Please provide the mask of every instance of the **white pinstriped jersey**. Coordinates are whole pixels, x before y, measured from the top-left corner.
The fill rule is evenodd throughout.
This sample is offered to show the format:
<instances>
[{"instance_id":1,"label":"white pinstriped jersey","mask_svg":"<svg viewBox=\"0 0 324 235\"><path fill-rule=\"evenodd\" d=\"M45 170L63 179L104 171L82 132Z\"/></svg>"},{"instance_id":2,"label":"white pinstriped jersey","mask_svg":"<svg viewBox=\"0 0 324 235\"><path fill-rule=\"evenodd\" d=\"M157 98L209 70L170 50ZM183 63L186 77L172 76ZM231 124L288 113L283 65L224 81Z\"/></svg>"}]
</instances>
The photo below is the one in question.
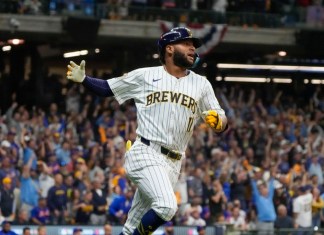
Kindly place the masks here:
<instances>
[{"instance_id":1,"label":"white pinstriped jersey","mask_svg":"<svg viewBox=\"0 0 324 235\"><path fill-rule=\"evenodd\" d=\"M302 227L310 227L312 224L312 207L313 195L310 193L306 193L308 194L301 195L295 198L293 202L293 212L297 214L296 220L295 220L298 225Z\"/></svg>"},{"instance_id":2,"label":"white pinstriped jersey","mask_svg":"<svg viewBox=\"0 0 324 235\"><path fill-rule=\"evenodd\" d=\"M192 71L185 77L177 78L167 73L162 65L157 67L152 67L136 69L120 77L107 80L109 85L113 92L117 101L121 104L127 100L133 98L136 104L137 110L138 127L136 131L138 135L164 146L177 151L184 152L192 135L193 128L199 117L201 117L201 112L212 109L217 111L220 114L224 114L224 110L220 106L209 81L204 77L197 74Z\"/></svg>"}]
</instances>

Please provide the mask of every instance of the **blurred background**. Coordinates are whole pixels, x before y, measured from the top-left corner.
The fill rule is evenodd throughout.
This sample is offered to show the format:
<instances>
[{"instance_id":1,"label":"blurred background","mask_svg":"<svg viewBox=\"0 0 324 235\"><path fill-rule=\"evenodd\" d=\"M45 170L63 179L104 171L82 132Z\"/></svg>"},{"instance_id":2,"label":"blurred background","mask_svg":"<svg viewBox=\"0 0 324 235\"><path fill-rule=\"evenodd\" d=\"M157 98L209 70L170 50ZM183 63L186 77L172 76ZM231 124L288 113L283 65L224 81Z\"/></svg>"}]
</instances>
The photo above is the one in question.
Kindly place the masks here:
<instances>
[{"instance_id":1,"label":"blurred background","mask_svg":"<svg viewBox=\"0 0 324 235\"><path fill-rule=\"evenodd\" d=\"M0 172L1 188L0 207L1 211L0 222L21 234L27 225L33 234L38 234L44 224L48 234L73 234L73 228L82 227L82 234L104 234L104 227L112 226L113 234L119 234L126 217L135 187L125 177L122 161L125 141L136 139L136 108L131 100L120 106L113 98L101 98L66 80L66 67L70 60L79 63L84 58L88 75L104 79L115 77L136 68L160 65L157 50L157 40L162 33L175 26L185 26L193 30L195 36L202 38L205 45L199 51L201 61L194 71L207 77L214 87L217 98L226 111L231 127L222 135L213 134L202 122L198 124L188 148L186 163L176 190L180 210L170 225L159 229L155 234L171 234L174 226L174 234L257 234L261 223L271 223L262 234L293 234L303 229L310 234L322 234L324 221L324 185L322 168L324 163L323 119L324 103L323 89L324 59L324 6L322 0L30 0L0 0ZM264 219L257 202L264 185L271 205L274 209L273 217ZM297 210L296 198L312 194L312 201L306 215ZM106 203L98 206L97 189ZM121 207L116 205L121 198L125 202ZM205 230L197 226L207 226Z\"/></svg>"}]
</instances>

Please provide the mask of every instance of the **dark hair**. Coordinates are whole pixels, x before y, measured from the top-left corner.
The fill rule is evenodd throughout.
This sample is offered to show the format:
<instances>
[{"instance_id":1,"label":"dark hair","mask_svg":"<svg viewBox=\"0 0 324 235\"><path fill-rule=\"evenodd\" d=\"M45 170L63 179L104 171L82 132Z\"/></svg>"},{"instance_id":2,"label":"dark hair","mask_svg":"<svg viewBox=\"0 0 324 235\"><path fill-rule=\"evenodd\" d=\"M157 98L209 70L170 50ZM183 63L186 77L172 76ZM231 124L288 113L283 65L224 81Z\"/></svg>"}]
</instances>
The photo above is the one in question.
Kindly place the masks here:
<instances>
[{"instance_id":1,"label":"dark hair","mask_svg":"<svg viewBox=\"0 0 324 235\"><path fill-rule=\"evenodd\" d=\"M24 227L23 229L23 233L31 229L29 228L31 227Z\"/></svg>"},{"instance_id":2,"label":"dark hair","mask_svg":"<svg viewBox=\"0 0 324 235\"><path fill-rule=\"evenodd\" d=\"M163 65L166 63L165 58L165 46L163 47L158 49L160 63Z\"/></svg>"}]
</instances>

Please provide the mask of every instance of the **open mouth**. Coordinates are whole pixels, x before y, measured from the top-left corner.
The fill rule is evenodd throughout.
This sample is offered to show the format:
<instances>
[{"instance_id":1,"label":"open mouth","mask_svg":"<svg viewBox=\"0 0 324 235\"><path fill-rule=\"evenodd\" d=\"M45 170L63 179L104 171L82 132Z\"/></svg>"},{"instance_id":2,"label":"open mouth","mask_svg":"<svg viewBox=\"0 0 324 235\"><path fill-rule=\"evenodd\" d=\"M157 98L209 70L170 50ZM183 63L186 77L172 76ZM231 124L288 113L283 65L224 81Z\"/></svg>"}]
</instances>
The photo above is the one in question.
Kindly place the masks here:
<instances>
[{"instance_id":1,"label":"open mouth","mask_svg":"<svg viewBox=\"0 0 324 235\"><path fill-rule=\"evenodd\" d=\"M188 54L188 56L193 62L195 59L195 55L193 54Z\"/></svg>"}]
</instances>

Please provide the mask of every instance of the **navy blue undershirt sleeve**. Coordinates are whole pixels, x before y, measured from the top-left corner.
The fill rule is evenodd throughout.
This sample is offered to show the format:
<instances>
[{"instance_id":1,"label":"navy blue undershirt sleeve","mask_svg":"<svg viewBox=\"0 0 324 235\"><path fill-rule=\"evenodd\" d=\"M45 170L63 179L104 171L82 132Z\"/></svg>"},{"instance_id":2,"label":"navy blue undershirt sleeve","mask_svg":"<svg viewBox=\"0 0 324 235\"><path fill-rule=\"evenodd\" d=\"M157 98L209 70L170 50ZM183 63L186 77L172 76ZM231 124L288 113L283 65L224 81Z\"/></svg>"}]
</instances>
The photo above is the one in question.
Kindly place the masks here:
<instances>
[{"instance_id":1,"label":"navy blue undershirt sleeve","mask_svg":"<svg viewBox=\"0 0 324 235\"><path fill-rule=\"evenodd\" d=\"M82 83L85 87L99 96L109 97L114 96L114 95L106 80L98 79L99 78L94 78L87 76L86 76Z\"/></svg>"}]
</instances>

